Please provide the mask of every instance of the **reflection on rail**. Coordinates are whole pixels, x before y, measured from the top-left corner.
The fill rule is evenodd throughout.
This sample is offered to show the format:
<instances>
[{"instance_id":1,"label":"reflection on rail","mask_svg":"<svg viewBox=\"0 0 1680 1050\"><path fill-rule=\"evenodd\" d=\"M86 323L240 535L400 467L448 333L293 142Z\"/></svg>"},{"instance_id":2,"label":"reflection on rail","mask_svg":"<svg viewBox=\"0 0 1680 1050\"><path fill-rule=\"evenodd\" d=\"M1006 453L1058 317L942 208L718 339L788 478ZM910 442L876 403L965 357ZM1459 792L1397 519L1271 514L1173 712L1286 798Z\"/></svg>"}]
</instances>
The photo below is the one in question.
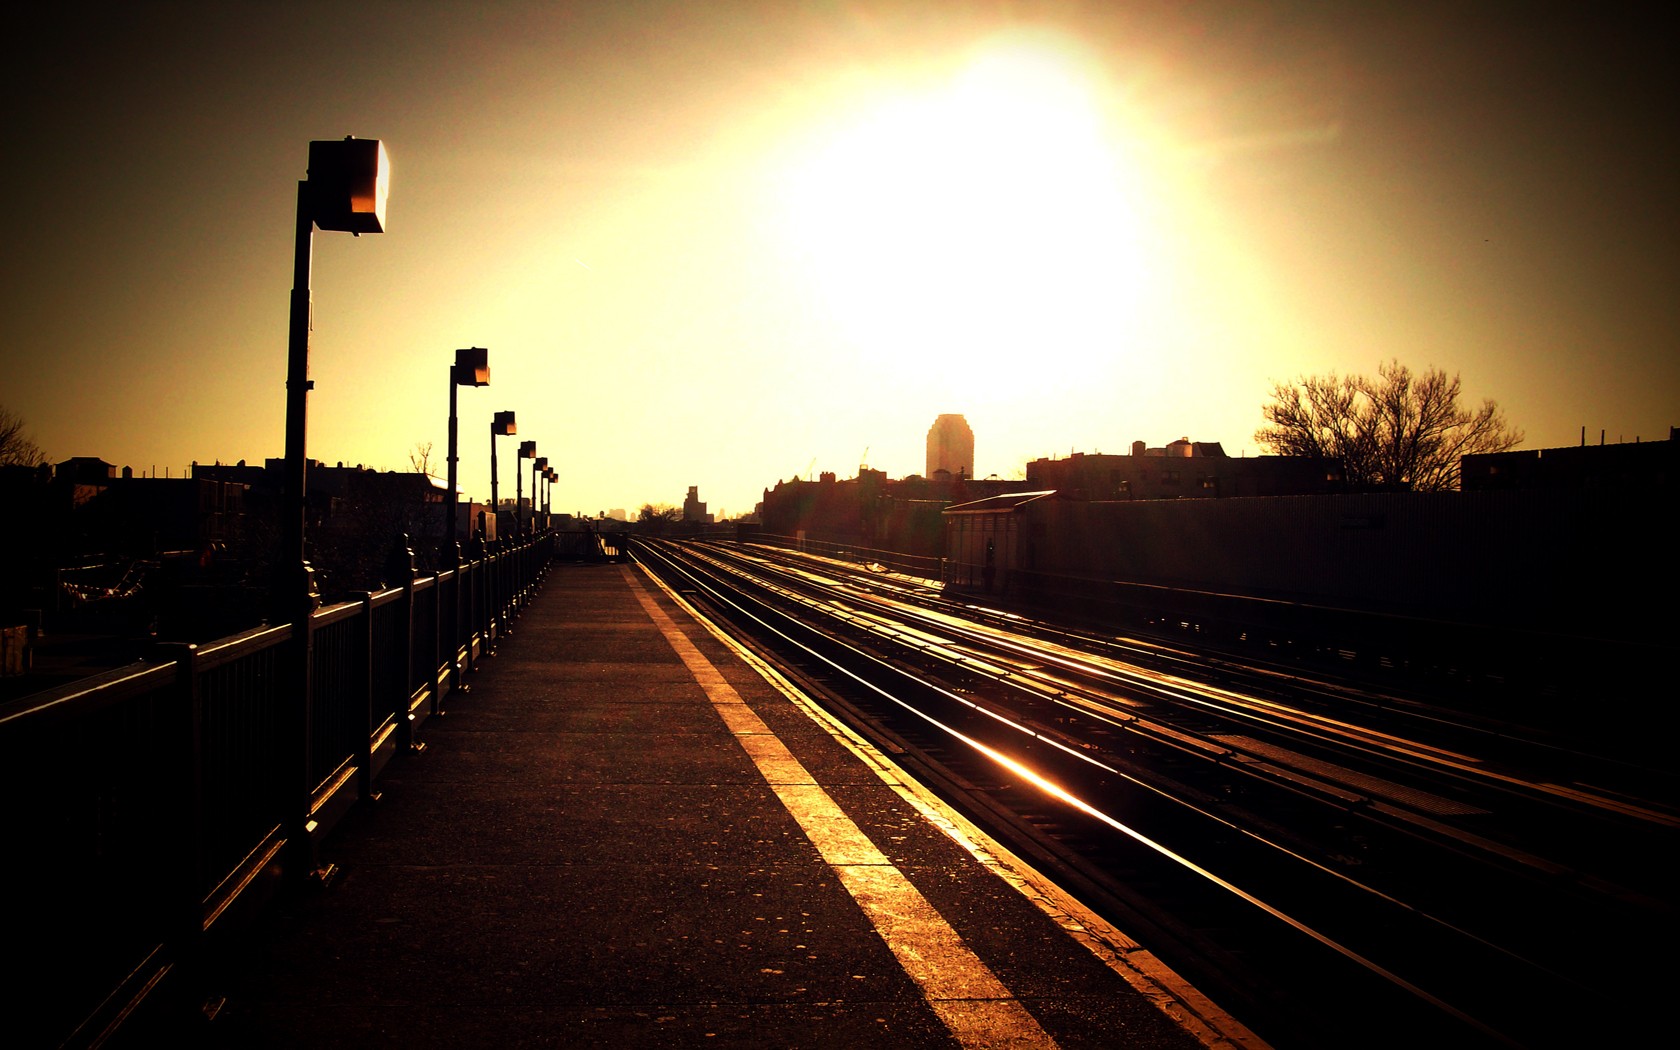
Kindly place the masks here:
<instances>
[{"instance_id":1,"label":"reflection on rail","mask_svg":"<svg viewBox=\"0 0 1680 1050\"><path fill-rule=\"evenodd\" d=\"M1657 990L1640 948L1655 930L1675 933L1674 895L1662 859L1680 845L1672 772L1630 759L1644 750L1589 747L1412 696L1152 640L1099 637L945 599L935 583L858 565L755 545L638 544L636 558L671 580L722 626L770 654L821 698L872 732L971 812L990 815L1006 840L1035 839L1041 860L1123 925L1149 932L1157 952L1202 981L1224 982L1292 1043L1321 1042L1380 1011L1396 1038L1548 1044L1565 1032L1602 1037L1639 1018L1604 1018L1604 997Z\"/></svg>"}]
</instances>

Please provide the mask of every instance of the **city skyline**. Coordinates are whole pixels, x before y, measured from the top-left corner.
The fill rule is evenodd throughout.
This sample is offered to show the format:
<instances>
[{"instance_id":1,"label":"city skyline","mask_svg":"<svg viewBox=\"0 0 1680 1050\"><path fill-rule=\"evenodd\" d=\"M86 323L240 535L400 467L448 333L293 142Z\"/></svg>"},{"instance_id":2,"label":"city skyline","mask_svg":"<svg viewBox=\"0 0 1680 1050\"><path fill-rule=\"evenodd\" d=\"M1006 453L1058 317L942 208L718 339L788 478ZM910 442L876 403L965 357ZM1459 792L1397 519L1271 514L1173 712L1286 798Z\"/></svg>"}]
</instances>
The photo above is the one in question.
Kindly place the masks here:
<instances>
[{"instance_id":1,"label":"city skyline","mask_svg":"<svg viewBox=\"0 0 1680 1050\"><path fill-rule=\"evenodd\" d=\"M557 471L556 512L673 502L696 484L714 510L738 516L779 480L868 465L899 477L919 472L929 419L960 412L983 440L975 474L1010 477L1031 459L1193 438L1248 456L1273 383L1325 372L1372 374L1387 359L1462 375L1467 400L1496 399L1529 448L1664 438L1678 416L1680 307L1670 292L1680 261L1673 77L1642 7L1512 14L1498 5L1137 4L627 4L65 5L23 17L7 125L25 159L8 173L6 375L0 397L51 461L91 455L139 473L282 455L286 322L295 191L311 140L352 135L385 141L393 163L387 233L315 235L310 457L403 471L418 444L444 456L448 366L457 347L488 346L492 385L460 391L461 486L472 499L488 499L489 417L509 408Z\"/></svg>"}]
</instances>

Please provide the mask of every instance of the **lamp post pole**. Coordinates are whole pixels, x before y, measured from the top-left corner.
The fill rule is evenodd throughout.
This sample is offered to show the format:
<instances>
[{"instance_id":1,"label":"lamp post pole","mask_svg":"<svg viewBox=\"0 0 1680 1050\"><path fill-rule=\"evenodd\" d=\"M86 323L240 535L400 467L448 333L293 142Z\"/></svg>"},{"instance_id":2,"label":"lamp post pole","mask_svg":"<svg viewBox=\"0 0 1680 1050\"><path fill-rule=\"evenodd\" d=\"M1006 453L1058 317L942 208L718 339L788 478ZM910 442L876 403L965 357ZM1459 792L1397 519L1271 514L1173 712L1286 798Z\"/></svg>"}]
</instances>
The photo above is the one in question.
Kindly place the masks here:
<instances>
[{"instance_id":1,"label":"lamp post pole","mask_svg":"<svg viewBox=\"0 0 1680 1050\"><path fill-rule=\"evenodd\" d=\"M445 526L443 537L440 564L447 567L460 564L459 527L457 387L462 386L487 386L489 382L489 369L487 361L487 350L483 348L465 348L456 350L456 359L450 370L450 407L448 425L447 483Z\"/></svg>"},{"instance_id":2,"label":"lamp post pole","mask_svg":"<svg viewBox=\"0 0 1680 1050\"><path fill-rule=\"evenodd\" d=\"M389 168L381 141L347 139L314 141L309 144L307 179L299 181L294 249L294 272L289 314L284 493L280 548L270 605L273 624L306 619L318 601L306 552L307 396L313 384L309 378L312 248L313 228L357 234L383 232Z\"/></svg>"},{"instance_id":3,"label":"lamp post pole","mask_svg":"<svg viewBox=\"0 0 1680 1050\"><path fill-rule=\"evenodd\" d=\"M547 457L539 457L533 460L532 475L532 493L533 519L536 520L539 513L543 513L543 505L538 496L538 480L539 474L546 476L547 462ZM543 523L546 528L546 514L544 514Z\"/></svg>"},{"instance_id":4,"label":"lamp post pole","mask_svg":"<svg viewBox=\"0 0 1680 1050\"><path fill-rule=\"evenodd\" d=\"M444 502L444 527L441 534L440 568L459 564L460 545L456 542L459 504L457 493L457 405L458 369L453 364L450 369L447 468L447 489Z\"/></svg>"},{"instance_id":5,"label":"lamp post pole","mask_svg":"<svg viewBox=\"0 0 1680 1050\"><path fill-rule=\"evenodd\" d=\"M495 412L491 426L491 496L490 519L496 523L496 539L500 541L498 470L495 438L518 433L514 411Z\"/></svg>"},{"instance_id":6,"label":"lamp post pole","mask_svg":"<svg viewBox=\"0 0 1680 1050\"><path fill-rule=\"evenodd\" d=\"M313 215L310 207L311 187L307 179L299 182L294 254L294 276L290 297L286 399L285 476L283 486L285 497L280 560L276 573L272 623L295 622L299 615L307 616L314 603L314 588L305 548L307 395L312 383L308 378L309 368Z\"/></svg>"},{"instance_id":7,"label":"lamp post pole","mask_svg":"<svg viewBox=\"0 0 1680 1050\"><path fill-rule=\"evenodd\" d=\"M524 504L522 492L522 481L523 475L520 468L516 467L516 527L522 536L525 532ZM529 440L520 443L518 454L520 459L534 459L536 452L536 444L534 440Z\"/></svg>"},{"instance_id":8,"label":"lamp post pole","mask_svg":"<svg viewBox=\"0 0 1680 1050\"><path fill-rule=\"evenodd\" d=\"M318 602L306 549L307 477L307 395L313 384L309 378L310 292L313 230L382 233L389 173L384 146L379 140L346 139L339 141L326 140L309 142L307 178L299 182L294 247L294 273L289 305L284 486L280 544L269 602L271 625L291 624L291 645L280 666L284 692L291 695L284 714L290 742L286 748L298 792L283 810L282 823L290 859L285 866L294 876L325 877L332 867L321 865L315 851L315 822L312 818L314 774L312 767L313 705L311 615Z\"/></svg>"},{"instance_id":9,"label":"lamp post pole","mask_svg":"<svg viewBox=\"0 0 1680 1050\"><path fill-rule=\"evenodd\" d=\"M533 461L532 476L532 512L533 532L538 530L540 504L538 500L538 486L539 464L544 461L537 460Z\"/></svg>"}]
</instances>

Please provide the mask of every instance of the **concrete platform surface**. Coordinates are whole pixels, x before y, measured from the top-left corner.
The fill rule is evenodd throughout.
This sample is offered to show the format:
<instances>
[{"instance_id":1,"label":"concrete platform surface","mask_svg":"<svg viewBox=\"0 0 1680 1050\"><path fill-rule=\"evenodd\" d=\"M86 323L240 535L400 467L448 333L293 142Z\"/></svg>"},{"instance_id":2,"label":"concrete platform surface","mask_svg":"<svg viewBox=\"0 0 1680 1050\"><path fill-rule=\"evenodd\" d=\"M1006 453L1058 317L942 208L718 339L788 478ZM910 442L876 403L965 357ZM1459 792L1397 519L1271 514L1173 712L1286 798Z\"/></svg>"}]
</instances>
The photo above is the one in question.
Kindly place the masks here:
<instances>
[{"instance_id":1,"label":"concrete platform surface","mask_svg":"<svg viewBox=\"0 0 1680 1050\"><path fill-rule=\"evenodd\" d=\"M505 642L423 728L424 752L397 757L384 771L381 800L350 815L324 846L341 873L328 889L279 909L221 976L225 1000L209 1028L214 1046L251 1048L1028 1046L1174 1048L1260 1044L1121 935L1079 909L898 774L894 768L717 636L633 565L558 566Z\"/></svg>"}]
</instances>

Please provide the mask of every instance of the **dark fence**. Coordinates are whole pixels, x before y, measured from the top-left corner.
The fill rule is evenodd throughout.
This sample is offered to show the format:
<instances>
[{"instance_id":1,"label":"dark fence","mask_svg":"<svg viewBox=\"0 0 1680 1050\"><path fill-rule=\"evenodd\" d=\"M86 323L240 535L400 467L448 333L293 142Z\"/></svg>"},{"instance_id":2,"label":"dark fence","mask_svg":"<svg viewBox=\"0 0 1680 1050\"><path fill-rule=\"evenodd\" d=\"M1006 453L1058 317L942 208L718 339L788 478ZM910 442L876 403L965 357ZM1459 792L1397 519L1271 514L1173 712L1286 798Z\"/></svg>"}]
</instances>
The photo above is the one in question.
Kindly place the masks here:
<instances>
[{"instance_id":1,"label":"dark fence","mask_svg":"<svg viewBox=\"0 0 1680 1050\"><path fill-rule=\"evenodd\" d=\"M194 986L193 969L213 965L219 949L284 886L326 877L316 847L352 804L374 796L375 778L397 751L421 748L419 728L529 601L554 553L551 535L428 577L317 610L303 624L261 628L202 645L160 645L160 657L0 706L0 797L9 808L1 889L6 916L4 941L14 972L7 985L7 1035L11 1045L91 1047L109 1043L130 1022Z\"/></svg>"}]
</instances>

